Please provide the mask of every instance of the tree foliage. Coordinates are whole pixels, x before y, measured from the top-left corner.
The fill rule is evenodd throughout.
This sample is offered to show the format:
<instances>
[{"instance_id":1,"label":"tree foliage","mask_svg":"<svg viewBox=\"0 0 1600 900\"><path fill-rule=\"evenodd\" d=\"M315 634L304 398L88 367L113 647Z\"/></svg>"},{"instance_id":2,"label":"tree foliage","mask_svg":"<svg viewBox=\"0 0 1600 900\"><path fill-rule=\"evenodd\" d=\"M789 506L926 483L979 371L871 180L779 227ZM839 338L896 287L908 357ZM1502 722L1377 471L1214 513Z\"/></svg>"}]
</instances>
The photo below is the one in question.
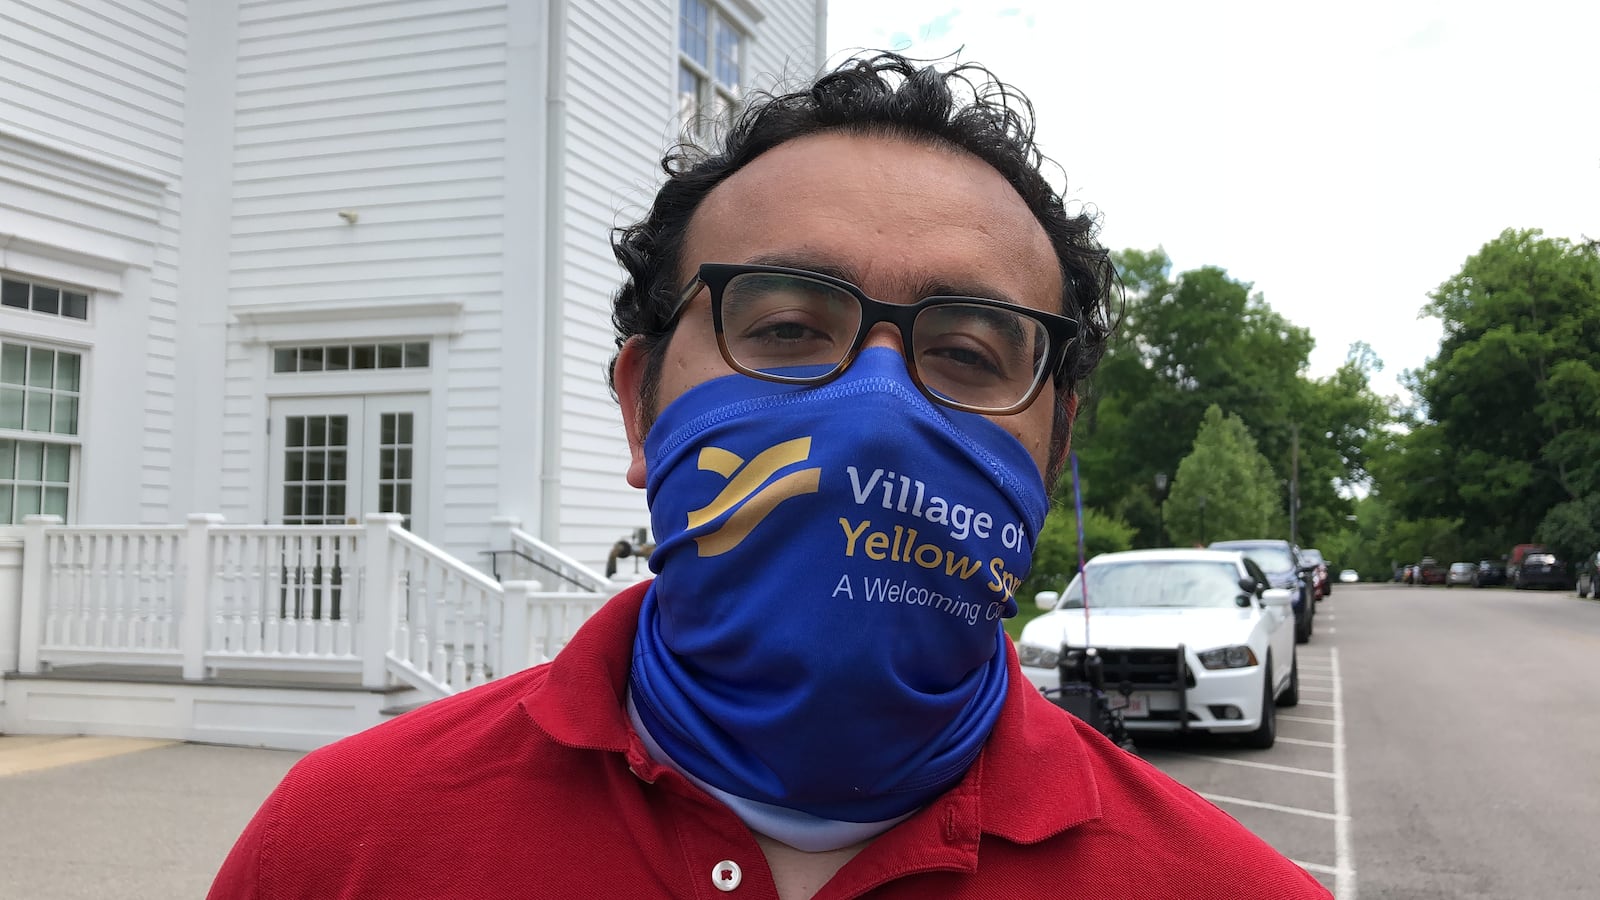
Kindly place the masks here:
<instances>
[{"instance_id":1,"label":"tree foliage","mask_svg":"<svg viewBox=\"0 0 1600 900\"><path fill-rule=\"evenodd\" d=\"M1298 442L1301 535L1308 543L1337 531L1349 511L1350 486L1368 481L1368 445L1389 417L1386 404L1372 392L1367 377L1381 365L1368 347L1353 348L1351 359L1331 378L1312 380L1303 375L1314 342L1308 330L1289 323L1246 284L1213 265L1175 275L1165 252L1157 251L1125 250L1115 257L1128 294L1125 319L1087 393L1075 441L1081 458L1086 501L1132 525L1136 546L1161 546L1178 535L1163 532L1162 502L1169 499L1158 475L1170 486L1209 408L1214 405L1243 422L1270 464L1276 488L1289 479ZM1288 537L1286 504L1281 531L1274 536ZM1287 490L1279 490L1280 502L1287 504Z\"/></svg>"},{"instance_id":2,"label":"tree foliage","mask_svg":"<svg viewBox=\"0 0 1600 900\"><path fill-rule=\"evenodd\" d=\"M1600 385L1600 258L1592 247L1528 231L1507 230L1467 260L1460 271L1439 286L1425 312L1440 319L1445 330L1438 353L1415 376L1422 405L1420 422L1392 445L1377 470L1385 491L1402 515L1413 519L1448 518L1464 523L1463 545L1478 553L1498 555L1511 545L1535 538L1550 542L1569 559L1600 545Z\"/></svg>"},{"instance_id":3,"label":"tree foliage","mask_svg":"<svg viewBox=\"0 0 1600 900\"><path fill-rule=\"evenodd\" d=\"M1170 496L1163 505L1167 532L1180 544L1205 544L1210 541L1240 538L1256 538L1280 532L1284 511L1276 477L1245 424L1235 415L1225 415L1217 405L1207 408L1189 454L1180 462Z\"/></svg>"}]
</instances>

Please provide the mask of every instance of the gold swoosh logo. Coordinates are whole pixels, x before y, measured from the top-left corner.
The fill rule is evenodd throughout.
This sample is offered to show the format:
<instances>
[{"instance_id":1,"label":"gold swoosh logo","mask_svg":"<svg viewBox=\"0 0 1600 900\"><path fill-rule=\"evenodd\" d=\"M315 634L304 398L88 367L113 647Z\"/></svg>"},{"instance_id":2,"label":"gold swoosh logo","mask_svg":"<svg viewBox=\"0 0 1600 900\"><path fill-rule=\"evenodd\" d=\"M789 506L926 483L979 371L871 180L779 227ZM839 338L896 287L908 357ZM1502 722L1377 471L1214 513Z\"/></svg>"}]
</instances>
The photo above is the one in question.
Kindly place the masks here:
<instances>
[{"instance_id":1,"label":"gold swoosh logo","mask_svg":"<svg viewBox=\"0 0 1600 900\"><path fill-rule=\"evenodd\" d=\"M729 479L727 485L705 506L688 514L688 529L700 527L739 507L719 529L696 539L700 557L720 555L736 547L783 500L808 493L815 493L819 488L820 466L792 472L768 483L781 469L808 460L812 439L808 436L780 443L763 451L747 463L737 455L721 448L709 447L703 449L697 462L700 469L715 472Z\"/></svg>"}]
</instances>

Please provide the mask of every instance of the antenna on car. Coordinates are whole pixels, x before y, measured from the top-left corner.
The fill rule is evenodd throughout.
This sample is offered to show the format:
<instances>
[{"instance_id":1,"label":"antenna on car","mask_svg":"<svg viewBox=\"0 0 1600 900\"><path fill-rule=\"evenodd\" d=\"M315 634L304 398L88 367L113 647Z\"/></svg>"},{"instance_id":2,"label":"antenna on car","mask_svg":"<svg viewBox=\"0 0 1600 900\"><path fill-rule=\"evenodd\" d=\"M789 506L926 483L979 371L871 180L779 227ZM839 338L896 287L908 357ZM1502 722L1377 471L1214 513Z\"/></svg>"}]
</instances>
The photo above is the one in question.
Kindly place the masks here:
<instances>
[{"instance_id":1,"label":"antenna on car","mask_svg":"<svg viewBox=\"0 0 1600 900\"><path fill-rule=\"evenodd\" d=\"M1084 635L1086 652L1093 647L1089 632L1090 625L1089 602L1087 586L1084 519L1077 457L1074 451L1069 454L1071 465L1077 525L1077 538L1079 558L1078 565L1085 624Z\"/></svg>"}]
</instances>

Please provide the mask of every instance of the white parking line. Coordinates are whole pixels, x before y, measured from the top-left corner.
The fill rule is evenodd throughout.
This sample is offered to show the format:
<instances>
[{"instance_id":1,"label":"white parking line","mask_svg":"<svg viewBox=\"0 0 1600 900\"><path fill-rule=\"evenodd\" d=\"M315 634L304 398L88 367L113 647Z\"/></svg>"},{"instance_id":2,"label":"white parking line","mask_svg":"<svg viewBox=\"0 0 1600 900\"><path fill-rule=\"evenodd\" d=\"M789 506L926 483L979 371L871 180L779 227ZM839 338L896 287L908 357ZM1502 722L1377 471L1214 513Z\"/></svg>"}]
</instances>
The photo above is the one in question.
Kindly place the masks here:
<instances>
[{"instance_id":1,"label":"white parking line","mask_svg":"<svg viewBox=\"0 0 1600 900\"><path fill-rule=\"evenodd\" d=\"M1172 753L1173 756L1189 758L1206 762L1245 767L1332 779L1336 776L1331 772L1279 765L1248 760L1183 753Z\"/></svg>"},{"instance_id":2,"label":"white parking line","mask_svg":"<svg viewBox=\"0 0 1600 900\"><path fill-rule=\"evenodd\" d=\"M1333 753L1335 812L1338 817L1335 821L1336 866L1333 874L1335 878L1335 895L1338 900L1357 900L1357 884L1351 847L1347 769L1345 751L1344 720L1342 702L1342 681L1339 677L1339 654L1336 646L1330 649L1332 666L1335 674L1333 706L1334 710Z\"/></svg>"},{"instance_id":3,"label":"white parking line","mask_svg":"<svg viewBox=\"0 0 1600 900\"><path fill-rule=\"evenodd\" d=\"M1334 720L1281 714L1277 716L1279 721L1287 721L1328 725L1335 725Z\"/></svg>"},{"instance_id":4,"label":"white parking line","mask_svg":"<svg viewBox=\"0 0 1600 900\"><path fill-rule=\"evenodd\" d=\"M1340 746L1331 742L1287 737L1280 735L1275 738L1279 742L1330 749Z\"/></svg>"},{"instance_id":5,"label":"white parking line","mask_svg":"<svg viewBox=\"0 0 1600 900\"><path fill-rule=\"evenodd\" d=\"M1302 705L1320 707L1332 708L1336 706L1336 701L1326 701L1305 699L1301 699L1298 704ZM1337 696L1337 688L1335 688L1333 693Z\"/></svg>"},{"instance_id":6,"label":"white parking line","mask_svg":"<svg viewBox=\"0 0 1600 900\"><path fill-rule=\"evenodd\" d=\"M1291 859L1291 861L1310 872L1324 874L1331 874L1337 876L1344 874L1343 870L1334 867Z\"/></svg>"},{"instance_id":7,"label":"white parking line","mask_svg":"<svg viewBox=\"0 0 1600 900\"><path fill-rule=\"evenodd\" d=\"M1337 814L1288 806L1221 795L1197 792L1203 798L1218 805L1224 803L1249 807L1332 821L1337 819Z\"/></svg>"}]
</instances>

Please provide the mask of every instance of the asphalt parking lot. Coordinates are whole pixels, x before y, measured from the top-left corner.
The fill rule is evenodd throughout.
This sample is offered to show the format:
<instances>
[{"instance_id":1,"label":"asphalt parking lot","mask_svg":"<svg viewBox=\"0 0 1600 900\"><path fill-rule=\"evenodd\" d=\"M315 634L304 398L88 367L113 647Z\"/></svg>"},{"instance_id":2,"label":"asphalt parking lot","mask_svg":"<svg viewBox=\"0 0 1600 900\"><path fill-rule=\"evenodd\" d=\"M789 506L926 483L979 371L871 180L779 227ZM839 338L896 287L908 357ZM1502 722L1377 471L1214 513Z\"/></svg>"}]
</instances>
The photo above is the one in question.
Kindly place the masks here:
<instances>
[{"instance_id":1,"label":"asphalt parking lot","mask_svg":"<svg viewBox=\"0 0 1600 900\"><path fill-rule=\"evenodd\" d=\"M1292 708L1279 708L1277 743L1269 750L1244 749L1231 740L1200 735L1181 737L1135 737L1140 755L1214 803L1315 876L1341 900L1354 900L1357 876L1351 851L1349 806L1337 637L1337 616L1327 603L1319 606L1313 642L1299 646L1300 703Z\"/></svg>"}]
</instances>

